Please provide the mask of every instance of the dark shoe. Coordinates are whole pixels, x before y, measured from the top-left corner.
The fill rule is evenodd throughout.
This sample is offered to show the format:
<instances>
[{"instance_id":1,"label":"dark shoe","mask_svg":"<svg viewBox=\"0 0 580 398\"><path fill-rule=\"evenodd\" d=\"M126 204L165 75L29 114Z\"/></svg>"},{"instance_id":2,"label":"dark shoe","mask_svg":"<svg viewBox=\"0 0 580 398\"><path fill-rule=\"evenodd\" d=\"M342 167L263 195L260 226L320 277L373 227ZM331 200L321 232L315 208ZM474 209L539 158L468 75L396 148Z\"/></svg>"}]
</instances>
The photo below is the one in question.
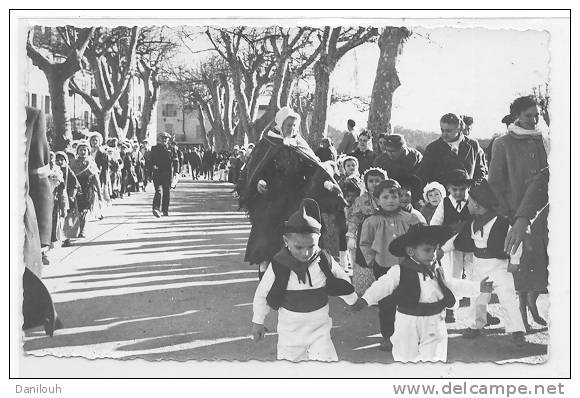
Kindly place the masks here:
<instances>
[{"instance_id":1,"label":"dark shoe","mask_svg":"<svg viewBox=\"0 0 580 398\"><path fill-rule=\"evenodd\" d=\"M50 262L46 254L46 253L43 252L42 255L42 261L43 265L50 265Z\"/></svg>"},{"instance_id":2,"label":"dark shoe","mask_svg":"<svg viewBox=\"0 0 580 398\"><path fill-rule=\"evenodd\" d=\"M102 214L98 219L99 221L104 219L104 217Z\"/></svg>"},{"instance_id":3,"label":"dark shoe","mask_svg":"<svg viewBox=\"0 0 580 398\"><path fill-rule=\"evenodd\" d=\"M163 212L163 216L169 216L168 212Z\"/></svg>"},{"instance_id":4,"label":"dark shoe","mask_svg":"<svg viewBox=\"0 0 580 398\"><path fill-rule=\"evenodd\" d=\"M62 244L61 247L70 247L72 245L70 241L70 239L66 239Z\"/></svg>"},{"instance_id":5,"label":"dark shoe","mask_svg":"<svg viewBox=\"0 0 580 398\"><path fill-rule=\"evenodd\" d=\"M462 337L467 339L471 339L479 337L482 333L480 329L476 329L468 328L463 332Z\"/></svg>"},{"instance_id":6,"label":"dark shoe","mask_svg":"<svg viewBox=\"0 0 580 398\"><path fill-rule=\"evenodd\" d=\"M393 345L390 340L391 339L386 338L385 337L381 343L380 342L379 350L383 351L388 352L392 351L393 347Z\"/></svg>"},{"instance_id":7,"label":"dark shoe","mask_svg":"<svg viewBox=\"0 0 580 398\"><path fill-rule=\"evenodd\" d=\"M80 234L79 232L78 238L86 238L85 234L81 232Z\"/></svg>"},{"instance_id":8,"label":"dark shoe","mask_svg":"<svg viewBox=\"0 0 580 398\"><path fill-rule=\"evenodd\" d=\"M454 314L454 310L451 310L447 309L446 312L445 322L448 323L455 323L456 321L455 315Z\"/></svg>"},{"instance_id":9,"label":"dark shoe","mask_svg":"<svg viewBox=\"0 0 580 398\"><path fill-rule=\"evenodd\" d=\"M158 218L162 215L161 214L159 210L155 209L153 211L153 215Z\"/></svg>"},{"instance_id":10,"label":"dark shoe","mask_svg":"<svg viewBox=\"0 0 580 398\"><path fill-rule=\"evenodd\" d=\"M499 318L494 316L489 313L487 313L487 322L485 326L490 326L497 325L500 323L500 319Z\"/></svg>"},{"instance_id":11,"label":"dark shoe","mask_svg":"<svg viewBox=\"0 0 580 398\"><path fill-rule=\"evenodd\" d=\"M525 339L525 335L524 332L518 331L520 332L514 332L512 333L512 337L513 341L516 346L520 347L524 346L527 343Z\"/></svg>"}]
</instances>

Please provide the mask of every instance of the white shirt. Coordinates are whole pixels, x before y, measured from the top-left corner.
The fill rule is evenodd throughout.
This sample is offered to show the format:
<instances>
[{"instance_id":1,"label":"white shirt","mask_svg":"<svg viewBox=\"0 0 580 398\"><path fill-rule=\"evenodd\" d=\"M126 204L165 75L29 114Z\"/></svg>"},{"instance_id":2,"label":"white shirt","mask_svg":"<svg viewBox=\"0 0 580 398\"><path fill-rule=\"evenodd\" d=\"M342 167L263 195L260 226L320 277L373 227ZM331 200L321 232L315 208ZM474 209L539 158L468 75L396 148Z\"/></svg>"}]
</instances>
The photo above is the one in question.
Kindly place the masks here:
<instances>
[{"instance_id":1,"label":"white shirt","mask_svg":"<svg viewBox=\"0 0 580 398\"><path fill-rule=\"evenodd\" d=\"M270 263L256 290L253 303L253 317L252 322L258 324L263 324L266 316L271 309L268 304L266 298L275 280L275 275ZM316 261L312 263L308 269L312 286L309 284L307 276L305 284L299 281L296 273L290 272L287 288L286 290L302 290L317 289L326 286L326 277L320 268L318 262L320 258ZM348 281L350 284L350 279L340 265L332 258L331 271L335 277ZM350 305L354 304L359 297L354 291L351 295L338 296Z\"/></svg>"},{"instance_id":2,"label":"white shirt","mask_svg":"<svg viewBox=\"0 0 580 398\"><path fill-rule=\"evenodd\" d=\"M378 304L380 300L392 294L399 285L400 281L400 265L395 265L384 275L377 280L367 289L362 298L367 302L369 306ZM420 292L419 303L432 303L443 299L443 293L436 278L424 278L419 274ZM451 278L445 281L446 286L457 296L462 297L467 297L478 296L480 289L479 282L475 282Z\"/></svg>"},{"instance_id":3,"label":"white shirt","mask_svg":"<svg viewBox=\"0 0 580 398\"><path fill-rule=\"evenodd\" d=\"M443 225L444 217L444 200L441 200L434 212L429 225ZM447 198L449 199L453 208L457 208L460 213L467 204L468 198L467 194L466 197L461 203L458 209L457 206L459 202L450 195Z\"/></svg>"},{"instance_id":4,"label":"white shirt","mask_svg":"<svg viewBox=\"0 0 580 398\"><path fill-rule=\"evenodd\" d=\"M488 238L489 240L489 235L493 226L497 220L497 215L482 227L483 235L480 230L474 233L473 226L472 222L470 226L471 232L471 236L473 240L476 247L482 249L487 248ZM513 264L519 264L520 258L522 254L522 249L523 245L521 243L515 254L511 255L510 253L510 262ZM457 235L454 235L451 239L444 244L441 248L445 252L454 250L454 242Z\"/></svg>"},{"instance_id":5,"label":"white shirt","mask_svg":"<svg viewBox=\"0 0 580 398\"><path fill-rule=\"evenodd\" d=\"M456 154L458 154L459 146L462 141L463 141L464 137L464 135L463 134L459 134L459 136L457 140L453 142L446 142L450 147L452 151Z\"/></svg>"}]
</instances>

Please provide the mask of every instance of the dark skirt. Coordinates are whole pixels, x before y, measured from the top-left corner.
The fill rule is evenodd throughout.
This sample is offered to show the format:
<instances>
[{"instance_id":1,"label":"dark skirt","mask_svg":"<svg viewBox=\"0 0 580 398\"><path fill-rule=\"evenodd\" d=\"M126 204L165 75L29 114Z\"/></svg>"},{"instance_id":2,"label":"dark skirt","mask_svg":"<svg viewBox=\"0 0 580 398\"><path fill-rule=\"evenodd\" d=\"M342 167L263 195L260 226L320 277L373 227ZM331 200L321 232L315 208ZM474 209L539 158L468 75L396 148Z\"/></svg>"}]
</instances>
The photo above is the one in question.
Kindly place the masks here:
<instances>
[{"instance_id":1,"label":"dark skirt","mask_svg":"<svg viewBox=\"0 0 580 398\"><path fill-rule=\"evenodd\" d=\"M548 240L548 222L547 224L548 209L545 209L536 219L531 228L531 234L524 239L522 255L518 269L513 274L516 291L530 291L542 293L547 293L548 277L548 254L547 250Z\"/></svg>"}]
</instances>

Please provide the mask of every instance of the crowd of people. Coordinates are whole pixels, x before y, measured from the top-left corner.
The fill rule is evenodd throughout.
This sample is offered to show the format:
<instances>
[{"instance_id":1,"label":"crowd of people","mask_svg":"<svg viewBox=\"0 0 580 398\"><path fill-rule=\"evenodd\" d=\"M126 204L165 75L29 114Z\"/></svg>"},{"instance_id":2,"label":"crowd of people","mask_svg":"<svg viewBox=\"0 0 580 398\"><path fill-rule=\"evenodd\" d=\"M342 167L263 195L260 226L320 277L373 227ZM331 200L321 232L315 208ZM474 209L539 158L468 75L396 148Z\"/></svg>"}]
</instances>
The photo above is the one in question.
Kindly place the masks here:
<instances>
[{"instance_id":1,"label":"crowd of people","mask_svg":"<svg viewBox=\"0 0 580 398\"><path fill-rule=\"evenodd\" d=\"M517 347L526 345L525 335L532 330L528 314L540 328L548 325L535 304L539 294L547 293L548 141L546 134L538 129L539 115L536 101L531 97L519 97L511 104L506 133L492 142L487 155L470 133L474 118L448 113L440 118L441 137L433 142L421 153L407 144L403 135L379 134L376 153L371 147L371 133L365 130L356 135L354 120L347 121L348 129L337 151L327 139L314 154L297 131L299 116L290 109L281 109L276 118L276 127L257 144L254 153L262 155L257 159L250 158L238 190L241 205L248 210L252 226L245 260L258 265L261 281L255 294L252 333L256 340L263 338L265 317L270 309L278 310L278 358L294 361L308 359L331 361L337 359L330 335L331 321L328 315L328 295L339 295L356 310L377 304L383 351L393 351L394 359L400 361L445 361L447 356L447 336L445 323L455 323L455 312L463 296L470 299L470 327L462 334L466 339L481 336L484 327L502 322ZM336 192L345 198L344 219L338 218L339 261L328 258L323 237L325 230L325 203L330 192ZM486 310L493 291L498 296L502 319L493 316ZM319 182L320 190L309 191L309 181L315 180L317 167L328 172ZM352 284L351 290L336 279Z\"/></svg>"}]
</instances>

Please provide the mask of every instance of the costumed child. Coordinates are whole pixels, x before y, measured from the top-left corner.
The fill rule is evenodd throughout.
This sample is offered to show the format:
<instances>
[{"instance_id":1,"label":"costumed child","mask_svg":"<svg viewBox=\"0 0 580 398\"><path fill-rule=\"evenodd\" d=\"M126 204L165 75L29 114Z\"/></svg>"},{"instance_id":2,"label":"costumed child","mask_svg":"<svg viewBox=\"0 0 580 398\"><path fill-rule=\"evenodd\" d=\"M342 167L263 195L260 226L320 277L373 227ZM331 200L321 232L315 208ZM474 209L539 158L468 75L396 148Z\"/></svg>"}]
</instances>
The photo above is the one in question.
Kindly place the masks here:
<instances>
[{"instance_id":1,"label":"costumed child","mask_svg":"<svg viewBox=\"0 0 580 398\"><path fill-rule=\"evenodd\" d=\"M494 209L498 207L498 200L485 179L481 183L471 188L469 201L467 205L474 219L465 225L459 233L442 247L443 250L460 250L464 252L474 253L472 280L478 280L485 276L489 276L494 282L494 290L497 295L504 315L505 329L507 333L511 333L515 344L519 346L525 344L525 327L520 313L512 274L508 271L508 263L518 264L521 256L521 244L518 252L511 256L504 252L504 244L510 225L508 220L497 213ZM491 297L490 293L485 293L471 299L470 311L473 321L470 327L464 332L463 337L468 338L474 338L481 335L481 330L487 323L487 306Z\"/></svg>"},{"instance_id":2,"label":"costumed child","mask_svg":"<svg viewBox=\"0 0 580 398\"><path fill-rule=\"evenodd\" d=\"M423 190L423 194L424 204L421 209L421 212L425 218L427 223L430 224L431 220L436 209L439 204L446 195L446 191L443 185L436 181L428 183Z\"/></svg>"},{"instance_id":3,"label":"costumed child","mask_svg":"<svg viewBox=\"0 0 580 398\"><path fill-rule=\"evenodd\" d=\"M464 169L453 169L448 172L445 179L446 186L449 193L439 204L435 210L431 220L430 225L442 225L450 227L456 233L461 230L462 226L472 219L467 206L469 188L473 181ZM473 259L472 253L466 253L459 250L446 252L441 261L445 274L450 278L462 279L464 272L467 278L470 278ZM455 310L459 305L459 301L454 309L448 309L446 313L446 323L455 323Z\"/></svg>"},{"instance_id":4,"label":"costumed child","mask_svg":"<svg viewBox=\"0 0 580 398\"><path fill-rule=\"evenodd\" d=\"M393 239L404 234L412 224L420 224L421 220L414 215L406 212L400 208L400 192L401 188L397 181L390 179L381 182L374 190L373 195L379 207L377 213L367 218L363 223L360 235L359 247L364 257L365 264L373 271L373 276L377 279L389 272L391 267L400 263L401 259L388 251L388 246ZM380 349L384 351L389 351L393 348L390 339L393 334L396 308L396 302L390 296L378 302L380 330L383 338Z\"/></svg>"},{"instance_id":5,"label":"costumed child","mask_svg":"<svg viewBox=\"0 0 580 398\"><path fill-rule=\"evenodd\" d=\"M350 252L354 252L353 277L353 284L357 293L362 294L370 285L375 280L372 268L368 268L365 262L364 257L360 251L359 244L360 231L364 220L378 211L378 205L373 195L376 186L382 181L387 180L387 174L384 170L377 168L370 168L363 176L364 186L363 184L364 191L355 201L349 211L347 219L347 247Z\"/></svg>"},{"instance_id":6,"label":"costumed child","mask_svg":"<svg viewBox=\"0 0 580 398\"><path fill-rule=\"evenodd\" d=\"M277 358L293 361L311 360L328 361L338 361L336 351L331 339L332 320L329 315L328 296L340 296L348 305L356 303L357 297L347 275L330 254L318 246L322 228L319 205L312 199L304 199L299 208L284 224L283 240L285 245L272 259L257 288L253 303L252 336L254 340L262 340L265 333L264 320L270 309L278 310L278 331Z\"/></svg>"},{"instance_id":7,"label":"costumed child","mask_svg":"<svg viewBox=\"0 0 580 398\"><path fill-rule=\"evenodd\" d=\"M358 159L352 156L344 156L339 159L338 163L340 174L337 181L342 190L345 182L352 179L356 179L358 182L362 183L358 169L359 167Z\"/></svg>"},{"instance_id":8,"label":"costumed child","mask_svg":"<svg viewBox=\"0 0 580 398\"><path fill-rule=\"evenodd\" d=\"M394 266L384 275L374 282L353 307L354 312L367 306L374 305L388 297L392 298L396 306L394 333L391 339L393 344L392 353L394 360L402 362L437 361L446 361L448 338L443 313L444 309L454 306L456 300L454 294L465 295L475 295L479 292L491 292L494 284L485 278L480 282L452 279L446 280L440 266L437 266L436 253L438 247L450 237L452 232L448 227L413 225L407 232L390 242L389 251L393 256L402 258L399 264Z\"/></svg>"},{"instance_id":9,"label":"costumed child","mask_svg":"<svg viewBox=\"0 0 580 398\"><path fill-rule=\"evenodd\" d=\"M361 194L363 188L359 180L355 179L347 179L343 184L341 188L343 192L347 207L345 207L345 216L346 220L350 219L352 215L353 207L355 201ZM353 276L354 272L353 268L356 261L356 248L349 248L348 251L348 266L347 273L349 276ZM356 285L355 288L356 291Z\"/></svg>"},{"instance_id":10,"label":"costumed child","mask_svg":"<svg viewBox=\"0 0 580 398\"><path fill-rule=\"evenodd\" d=\"M77 238L79 230L71 230L71 226L74 222L70 223L71 218L78 217L78 209L74 209L76 206L76 197L79 186L78 180L69 166L68 155L64 152L60 151L55 153L55 160L56 166L60 168L63 176L63 184L59 191L59 195L55 204L55 211L52 216L57 218L55 234L57 239L62 242L61 247L67 247L71 246L70 238Z\"/></svg>"},{"instance_id":11,"label":"costumed child","mask_svg":"<svg viewBox=\"0 0 580 398\"><path fill-rule=\"evenodd\" d=\"M411 174L406 174L397 178L396 181L401 185L400 194L400 206L402 210L413 215L419 219L421 224L427 225L427 222L421 212L414 207L414 203L416 203L417 192L418 192L422 183L418 176Z\"/></svg>"}]
</instances>

